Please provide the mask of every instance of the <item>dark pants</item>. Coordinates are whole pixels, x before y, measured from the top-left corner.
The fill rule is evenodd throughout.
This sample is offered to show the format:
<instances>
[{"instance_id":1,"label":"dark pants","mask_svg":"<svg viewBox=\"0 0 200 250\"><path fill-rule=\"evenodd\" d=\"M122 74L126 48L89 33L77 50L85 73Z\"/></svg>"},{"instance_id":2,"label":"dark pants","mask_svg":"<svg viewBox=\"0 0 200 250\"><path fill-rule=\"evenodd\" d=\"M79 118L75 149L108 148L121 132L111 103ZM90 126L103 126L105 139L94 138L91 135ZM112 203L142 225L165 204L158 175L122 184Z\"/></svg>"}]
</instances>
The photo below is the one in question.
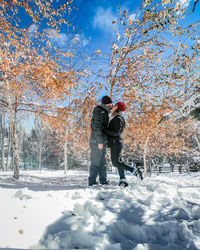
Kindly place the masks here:
<instances>
[{"instance_id":1,"label":"dark pants","mask_svg":"<svg viewBox=\"0 0 200 250\"><path fill-rule=\"evenodd\" d=\"M113 166L118 168L118 172L121 180L122 179L125 178L125 171L123 170L127 170L131 172L133 171L133 168L126 164L121 161L121 154L123 147L123 143L119 141L114 141L116 142L112 142L111 147L111 159Z\"/></svg>"},{"instance_id":2,"label":"dark pants","mask_svg":"<svg viewBox=\"0 0 200 250\"><path fill-rule=\"evenodd\" d=\"M97 184L96 183L96 179L99 174L99 180L101 184L105 183L107 181L106 162L106 144L101 151L98 147L98 144L94 143L90 143L91 153L91 162L89 174L89 185Z\"/></svg>"}]
</instances>

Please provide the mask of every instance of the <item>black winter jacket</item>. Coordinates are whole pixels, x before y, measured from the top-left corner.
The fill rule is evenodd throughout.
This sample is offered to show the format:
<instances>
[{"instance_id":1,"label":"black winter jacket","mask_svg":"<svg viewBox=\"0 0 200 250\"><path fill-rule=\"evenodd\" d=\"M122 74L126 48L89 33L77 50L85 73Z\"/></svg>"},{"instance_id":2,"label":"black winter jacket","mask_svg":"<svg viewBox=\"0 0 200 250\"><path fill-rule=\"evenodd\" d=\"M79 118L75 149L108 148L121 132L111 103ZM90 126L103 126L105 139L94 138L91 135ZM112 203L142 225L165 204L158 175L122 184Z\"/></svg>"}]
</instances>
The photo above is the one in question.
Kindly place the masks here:
<instances>
[{"instance_id":1,"label":"black winter jacket","mask_svg":"<svg viewBox=\"0 0 200 250\"><path fill-rule=\"evenodd\" d=\"M110 121L108 128L107 128L104 130L108 138L108 146L109 146L113 145L111 144L117 141L119 142L120 140L123 144L123 139L121 135L126 125L125 122L124 118L122 116L118 114Z\"/></svg>"},{"instance_id":2,"label":"black winter jacket","mask_svg":"<svg viewBox=\"0 0 200 250\"><path fill-rule=\"evenodd\" d=\"M90 143L94 143L101 144L106 143L107 139L107 137L104 131L104 129L108 127L109 119L109 113L107 109L104 107L99 105L95 107L93 111L91 123L91 132Z\"/></svg>"}]
</instances>

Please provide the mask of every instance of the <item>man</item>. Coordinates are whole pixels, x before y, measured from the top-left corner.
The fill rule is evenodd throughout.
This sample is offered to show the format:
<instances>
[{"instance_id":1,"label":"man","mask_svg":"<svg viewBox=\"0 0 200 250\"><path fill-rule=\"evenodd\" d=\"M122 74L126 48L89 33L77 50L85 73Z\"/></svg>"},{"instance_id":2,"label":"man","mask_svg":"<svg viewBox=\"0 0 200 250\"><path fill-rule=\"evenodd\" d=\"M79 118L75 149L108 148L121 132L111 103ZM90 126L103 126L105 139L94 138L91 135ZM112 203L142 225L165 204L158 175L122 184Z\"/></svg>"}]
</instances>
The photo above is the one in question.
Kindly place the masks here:
<instances>
[{"instance_id":1,"label":"man","mask_svg":"<svg viewBox=\"0 0 200 250\"><path fill-rule=\"evenodd\" d=\"M101 105L99 105L94 108L91 123L91 135L90 139L91 157L91 162L88 181L89 179L89 186L91 186L97 184L97 183L96 179L99 174L99 179L100 183L104 185L108 184L106 168L106 143L107 139L106 135L103 131L103 129L108 127L109 119L109 113L110 113L113 106L111 97L107 96L103 96L101 100Z\"/></svg>"}]
</instances>

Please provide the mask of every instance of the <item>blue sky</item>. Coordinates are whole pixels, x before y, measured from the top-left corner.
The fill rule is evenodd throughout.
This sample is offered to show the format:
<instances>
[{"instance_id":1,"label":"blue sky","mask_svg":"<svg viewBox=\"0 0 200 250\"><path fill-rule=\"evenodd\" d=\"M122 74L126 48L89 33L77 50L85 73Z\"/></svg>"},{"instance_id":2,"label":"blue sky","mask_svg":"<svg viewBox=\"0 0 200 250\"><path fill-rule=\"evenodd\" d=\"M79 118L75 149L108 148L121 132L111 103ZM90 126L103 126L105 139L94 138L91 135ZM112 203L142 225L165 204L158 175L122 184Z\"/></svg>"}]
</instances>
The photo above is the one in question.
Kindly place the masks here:
<instances>
[{"instance_id":1,"label":"blue sky","mask_svg":"<svg viewBox=\"0 0 200 250\"><path fill-rule=\"evenodd\" d=\"M142 0L73 0L72 5L78 9L73 11L70 17L73 27L75 27L74 36L69 38L68 28L66 25L62 25L59 40L55 35L54 42L56 43L61 47L65 48L67 43L70 41L74 44L80 44L84 50L88 49L89 53L94 53L98 49L105 51L111 50L111 46L113 39L113 29L117 26L112 24L112 21L116 20L118 16L118 7L120 6L122 10L128 10L130 15L134 16L137 13L142 2ZM189 16L186 21L187 22L194 20L198 20L200 16L200 2L198 2L196 6L195 12L190 15ZM22 19L21 26L25 28L31 23L31 17L25 16L23 11L19 11L19 15ZM184 6L188 6L191 11L195 0L176 0ZM35 29L40 29L46 26L43 22L40 28L39 28L37 24L33 24L30 28L31 32ZM61 2L66 3L66 0L60 0ZM56 9L56 2L55 7Z\"/></svg>"},{"instance_id":2,"label":"blue sky","mask_svg":"<svg viewBox=\"0 0 200 250\"><path fill-rule=\"evenodd\" d=\"M117 19L119 5L123 9L128 9L130 15L134 14L138 11L141 1L142 0L135 0L131 1L129 0L125 1L121 0L74 0L72 5L77 7L77 10L74 10L70 17L73 27L75 27L75 36L72 42L76 43L80 42L84 48L89 50L89 53L94 53L99 48L103 50L111 49L111 42L113 38L113 29L116 26L111 23ZM60 35L60 39L55 38L54 42L58 43L61 47L65 47L69 38L68 34L68 30L67 26L63 25L62 26ZM37 26L32 25L33 31Z\"/></svg>"},{"instance_id":3,"label":"blue sky","mask_svg":"<svg viewBox=\"0 0 200 250\"><path fill-rule=\"evenodd\" d=\"M112 21L117 20L118 14L118 7L120 6L122 10L128 10L130 16L134 16L138 11L141 4L142 0L74 0L72 5L77 7L77 10L73 11L70 17L71 23L75 28L74 35L69 37L69 34L67 25L62 25L60 34L60 38L55 36L53 42L57 44L65 49L68 48L67 44L70 42L74 45L78 44L82 47L84 51L90 53L95 53L96 49L101 49L102 52L108 52L111 48L112 42L114 38L113 36L116 31L114 33L114 28L116 28L116 24L112 24ZM189 22L193 20L198 20L200 16L200 3L197 3L196 10L187 18L186 22ZM191 11L195 0L176 0L184 6L188 6ZM24 28L31 22L30 18L25 17L27 19L23 22ZM30 28L32 32L39 27L34 24ZM67 1L61 0L64 4Z\"/></svg>"},{"instance_id":4,"label":"blue sky","mask_svg":"<svg viewBox=\"0 0 200 250\"><path fill-rule=\"evenodd\" d=\"M82 0L78 1L78 5L77 16L74 21L76 22L80 31L83 30L85 36L92 39L91 42L95 42L100 45L106 43L107 46L107 41L111 38L113 31L113 27L116 26L112 24L112 21L116 20L118 13L118 8L120 5L122 9L130 9L130 14L135 14L138 9L142 0L129 1L119 0Z\"/></svg>"},{"instance_id":5,"label":"blue sky","mask_svg":"<svg viewBox=\"0 0 200 250\"><path fill-rule=\"evenodd\" d=\"M83 49L89 53L87 54L94 53L97 49L101 49L102 53L109 53L112 48L112 43L115 38L116 34L116 30L114 31L117 25L111 22L117 20L118 16L118 11L119 5L122 10L128 10L129 15L134 17L139 10L142 0L74 0L74 5L78 8L76 12L75 10L72 15L72 23L76 26L77 38L80 43L82 40ZM198 3L196 7L195 12L191 14L186 18L185 23L189 23L195 21L200 20L200 3ZM183 7L187 7L191 11L195 0L177 0L177 2L180 2ZM61 30L62 34L65 32L65 28ZM105 95L109 93L104 92ZM101 64L100 67L104 67Z\"/></svg>"},{"instance_id":6,"label":"blue sky","mask_svg":"<svg viewBox=\"0 0 200 250\"><path fill-rule=\"evenodd\" d=\"M116 26L112 24L112 21L116 20L118 15L118 7L120 6L122 10L128 10L130 15L135 15L138 11L142 1L140 0L74 0L73 4L79 9L73 12L72 17L72 22L76 27L76 31L81 34L81 38L84 42L84 46L88 45L87 46L91 52L96 50L97 48L106 49L110 46L113 38L113 28ZM195 12L190 16L186 22L192 21L192 19L197 20L200 15L200 3L198 3ZM194 1L195 0L177 0L177 2L181 2L182 6L188 6L191 11ZM65 28L61 31L65 32Z\"/></svg>"},{"instance_id":7,"label":"blue sky","mask_svg":"<svg viewBox=\"0 0 200 250\"><path fill-rule=\"evenodd\" d=\"M94 54L97 49L101 50L102 54L111 52L112 47L112 43L115 38L116 34L116 29L114 32L114 28L116 28L116 24L112 24L112 20L113 21L117 20L118 16L118 9L120 5L121 10L128 10L129 16L133 17L139 10L142 0L74 0L72 4L74 6L78 9L73 11L70 17L71 23L75 29L71 35L69 34L67 25L62 25L60 32L59 37L55 36L53 32L51 37L50 41L60 47L64 50L70 49L70 46L78 46L79 48L78 53L78 57L80 52L84 52L90 56L90 54ZM185 21L187 23L194 21L200 20L200 1L196 7L195 12L189 15ZM195 0L176 0L184 6L188 7L189 10L191 10ZM43 23L40 28L37 23L30 26L30 33L37 29L41 30L46 25ZM24 27L31 23L31 17L26 18L23 23L22 23ZM99 67L103 67L103 65L99 60ZM67 2L64 0L60 0L64 3ZM103 68L107 69L106 64ZM96 67L93 64L92 67Z\"/></svg>"}]
</instances>

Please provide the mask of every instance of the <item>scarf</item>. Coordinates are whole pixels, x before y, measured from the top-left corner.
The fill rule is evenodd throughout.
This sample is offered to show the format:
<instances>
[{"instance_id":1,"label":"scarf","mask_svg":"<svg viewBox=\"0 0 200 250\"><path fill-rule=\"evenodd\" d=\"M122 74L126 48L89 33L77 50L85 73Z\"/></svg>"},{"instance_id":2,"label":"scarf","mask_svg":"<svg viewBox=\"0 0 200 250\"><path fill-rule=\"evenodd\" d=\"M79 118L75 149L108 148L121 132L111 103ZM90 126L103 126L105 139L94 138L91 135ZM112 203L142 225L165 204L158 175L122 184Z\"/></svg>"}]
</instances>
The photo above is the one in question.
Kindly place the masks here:
<instances>
[{"instance_id":1,"label":"scarf","mask_svg":"<svg viewBox=\"0 0 200 250\"><path fill-rule=\"evenodd\" d=\"M111 108L107 106L105 105L107 104L101 104L100 106L104 108L110 115L111 112Z\"/></svg>"},{"instance_id":2,"label":"scarf","mask_svg":"<svg viewBox=\"0 0 200 250\"><path fill-rule=\"evenodd\" d=\"M122 112L123 111L118 111L120 112L115 113L117 112L113 113L111 113L109 117L109 124L110 122L115 116L119 115L123 117Z\"/></svg>"}]
</instances>

